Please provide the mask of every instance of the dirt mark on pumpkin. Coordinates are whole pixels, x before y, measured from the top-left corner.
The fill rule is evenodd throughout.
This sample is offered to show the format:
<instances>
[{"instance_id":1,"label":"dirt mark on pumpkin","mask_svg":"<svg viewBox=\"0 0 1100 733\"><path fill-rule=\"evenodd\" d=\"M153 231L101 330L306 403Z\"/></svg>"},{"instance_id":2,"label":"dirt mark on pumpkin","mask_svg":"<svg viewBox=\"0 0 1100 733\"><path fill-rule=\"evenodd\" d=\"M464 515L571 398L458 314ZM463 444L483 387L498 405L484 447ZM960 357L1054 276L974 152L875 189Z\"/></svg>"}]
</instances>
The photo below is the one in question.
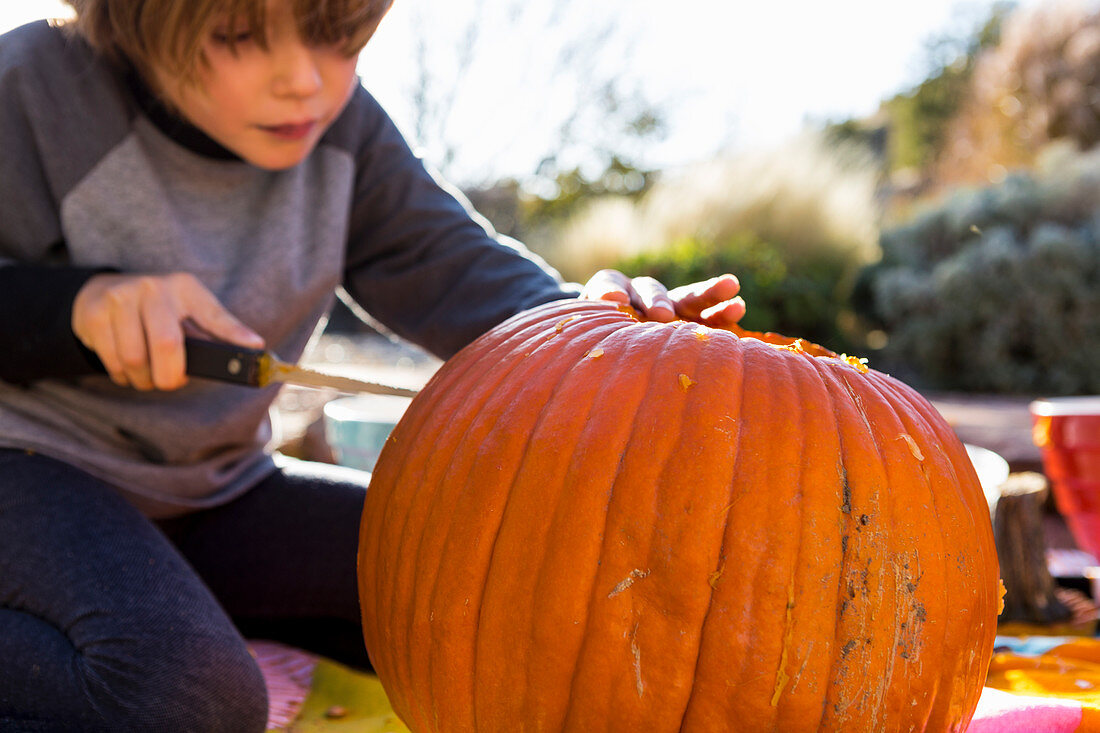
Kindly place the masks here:
<instances>
[{"instance_id":1,"label":"dirt mark on pumpkin","mask_svg":"<svg viewBox=\"0 0 1100 733\"><path fill-rule=\"evenodd\" d=\"M842 491L842 503L840 507L841 512L847 515L851 513L852 507L852 492L848 477L846 466L839 459L836 468Z\"/></svg>"},{"instance_id":2,"label":"dirt mark on pumpkin","mask_svg":"<svg viewBox=\"0 0 1100 733\"><path fill-rule=\"evenodd\" d=\"M923 626L927 618L927 612L917 593L923 574L919 569L919 556L915 552L897 558L894 563L895 589L898 600L898 610L907 609L906 613L896 624L894 636L894 647L899 657L906 660L918 659L923 646Z\"/></svg>"}]
</instances>

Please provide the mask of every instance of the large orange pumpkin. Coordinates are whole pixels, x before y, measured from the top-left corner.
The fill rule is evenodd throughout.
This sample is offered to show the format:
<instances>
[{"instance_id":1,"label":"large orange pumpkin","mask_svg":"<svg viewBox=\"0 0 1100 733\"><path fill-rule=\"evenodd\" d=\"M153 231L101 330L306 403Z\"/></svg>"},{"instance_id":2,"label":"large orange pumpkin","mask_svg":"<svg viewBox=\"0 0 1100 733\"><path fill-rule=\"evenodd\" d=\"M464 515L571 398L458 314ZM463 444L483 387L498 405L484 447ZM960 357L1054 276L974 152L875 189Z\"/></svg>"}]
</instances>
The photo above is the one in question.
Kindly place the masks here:
<instances>
[{"instance_id":1,"label":"large orange pumpkin","mask_svg":"<svg viewBox=\"0 0 1100 733\"><path fill-rule=\"evenodd\" d=\"M963 446L935 410L904 383L821 349L769 335L727 332L687 322L640 322L627 308L579 300L549 304L515 317L472 344L441 368L394 431L376 467L363 514L359 560L364 632L371 659L397 713L415 731L953 731L965 729L976 706L993 646L998 602L998 569L986 503Z\"/></svg>"}]
</instances>

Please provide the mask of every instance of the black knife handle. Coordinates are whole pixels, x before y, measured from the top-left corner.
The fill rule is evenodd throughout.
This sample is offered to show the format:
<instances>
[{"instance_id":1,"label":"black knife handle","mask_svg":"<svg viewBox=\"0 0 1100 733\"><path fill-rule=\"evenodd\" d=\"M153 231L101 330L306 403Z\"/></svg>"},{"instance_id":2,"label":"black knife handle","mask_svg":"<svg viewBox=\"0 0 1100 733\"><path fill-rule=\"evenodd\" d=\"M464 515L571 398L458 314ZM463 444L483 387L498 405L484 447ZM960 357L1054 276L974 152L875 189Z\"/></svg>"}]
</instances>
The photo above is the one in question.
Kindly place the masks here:
<instances>
[{"instance_id":1,"label":"black knife handle","mask_svg":"<svg viewBox=\"0 0 1100 733\"><path fill-rule=\"evenodd\" d=\"M191 376L206 378L252 386L260 386L260 364L265 352L260 349L252 349L228 343L211 341L189 337L185 339L186 363L186 373Z\"/></svg>"}]
</instances>

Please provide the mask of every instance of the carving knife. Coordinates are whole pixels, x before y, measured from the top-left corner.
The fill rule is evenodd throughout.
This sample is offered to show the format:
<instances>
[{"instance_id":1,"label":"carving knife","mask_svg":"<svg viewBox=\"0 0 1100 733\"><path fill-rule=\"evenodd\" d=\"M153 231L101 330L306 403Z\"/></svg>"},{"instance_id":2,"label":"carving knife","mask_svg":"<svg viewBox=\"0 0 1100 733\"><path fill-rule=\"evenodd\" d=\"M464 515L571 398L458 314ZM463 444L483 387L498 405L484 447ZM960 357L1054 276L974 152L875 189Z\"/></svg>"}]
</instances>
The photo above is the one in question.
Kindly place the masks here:
<instances>
[{"instance_id":1,"label":"carving knife","mask_svg":"<svg viewBox=\"0 0 1100 733\"><path fill-rule=\"evenodd\" d=\"M256 387L265 387L273 383L280 382L315 388L329 388L346 394L367 393L411 397L416 395L419 390L366 381L299 367L279 359L268 350L252 349L232 344L189 337L185 339L186 371L189 376L211 379Z\"/></svg>"}]
</instances>

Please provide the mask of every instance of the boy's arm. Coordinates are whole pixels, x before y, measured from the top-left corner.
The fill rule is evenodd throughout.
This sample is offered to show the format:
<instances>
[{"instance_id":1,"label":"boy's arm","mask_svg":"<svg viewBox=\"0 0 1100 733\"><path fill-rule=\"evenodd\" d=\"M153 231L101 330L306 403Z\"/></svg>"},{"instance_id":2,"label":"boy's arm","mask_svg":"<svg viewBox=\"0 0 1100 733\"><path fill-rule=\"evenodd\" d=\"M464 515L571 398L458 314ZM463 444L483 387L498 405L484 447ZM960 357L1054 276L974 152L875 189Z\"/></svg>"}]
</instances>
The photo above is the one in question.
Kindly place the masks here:
<instances>
[{"instance_id":1,"label":"boy's arm","mask_svg":"<svg viewBox=\"0 0 1100 733\"><path fill-rule=\"evenodd\" d=\"M0 380L13 383L27 383L44 378L75 377L103 371L92 353L74 335L71 325L72 305L77 293L88 279L104 270L100 268L88 268L5 263L0 266L0 313L4 314L0 324Z\"/></svg>"},{"instance_id":2,"label":"boy's arm","mask_svg":"<svg viewBox=\"0 0 1100 733\"><path fill-rule=\"evenodd\" d=\"M0 259L0 380L23 383L44 377L71 377L94 372L87 351L71 331L70 318L73 299L86 280L103 269L66 266L59 217L59 201L75 172L92 164L81 155L86 150L66 144L73 139L67 127L59 127L45 102L60 94L70 108L81 108L60 80L66 79L57 70L69 48L58 31L41 22L5 34L0 42ZM105 96L90 75L85 94ZM74 125L86 125L79 112L69 111L78 118Z\"/></svg>"},{"instance_id":3,"label":"boy's arm","mask_svg":"<svg viewBox=\"0 0 1100 733\"><path fill-rule=\"evenodd\" d=\"M451 355L485 331L519 311L549 301L579 295L580 286L564 283L555 271L519 243L493 233L488 224L470 210L462 195L432 175L410 149L392 122L370 95L360 88L348 111L361 136L357 159L358 170L351 216L344 288L368 312L399 335L421 345L443 358Z\"/></svg>"}]
</instances>

